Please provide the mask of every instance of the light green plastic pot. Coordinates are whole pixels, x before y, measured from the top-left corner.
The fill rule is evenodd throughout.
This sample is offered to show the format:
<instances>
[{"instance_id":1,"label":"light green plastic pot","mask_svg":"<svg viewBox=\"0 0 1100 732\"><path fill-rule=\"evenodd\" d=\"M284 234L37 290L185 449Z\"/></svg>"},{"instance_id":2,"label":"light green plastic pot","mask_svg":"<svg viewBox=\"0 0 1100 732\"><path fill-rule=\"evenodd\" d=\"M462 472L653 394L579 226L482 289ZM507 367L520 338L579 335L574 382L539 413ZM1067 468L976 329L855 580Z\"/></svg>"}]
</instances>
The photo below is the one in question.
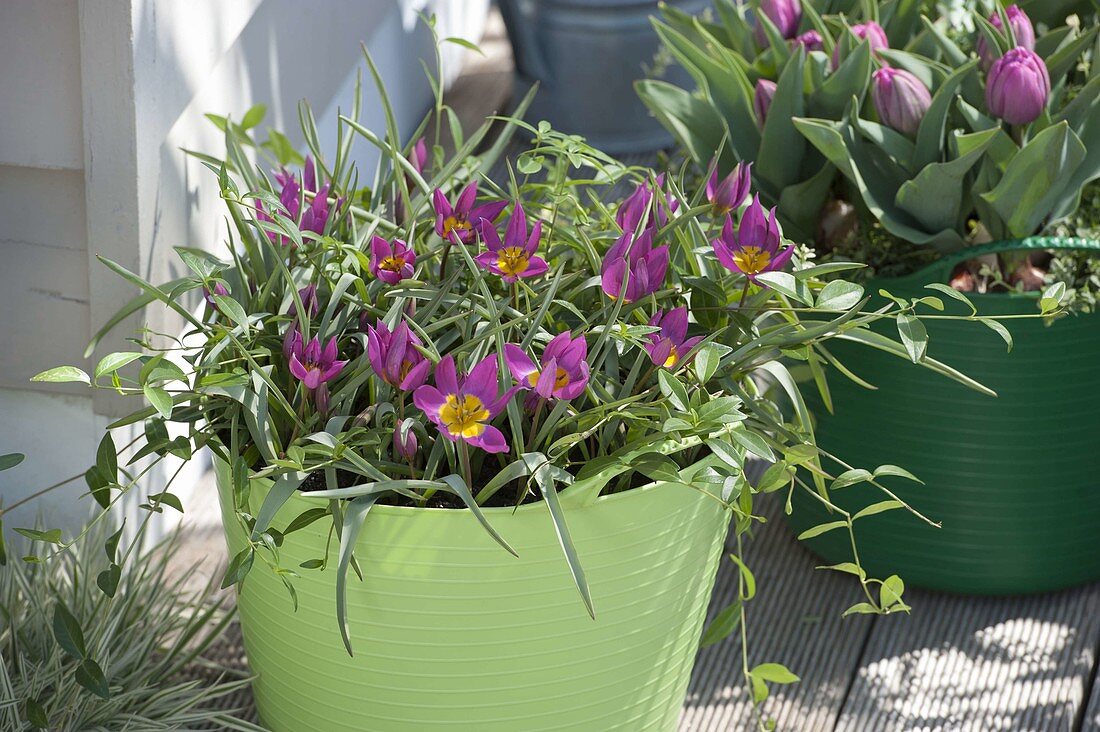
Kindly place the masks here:
<instances>
[{"instance_id":1,"label":"light green plastic pot","mask_svg":"<svg viewBox=\"0 0 1100 732\"><path fill-rule=\"evenodd\" d=\"M718 500L683 485L663 483L585 501L562 491L566 518L592 593L597 618L590 618L570 575L545 504L485 510L488 519L520 555L513 557L496 544L468 511L375 506L366 519L355 552L364 580L350 573L347 603L354 657L349 657L342 643L335 612L335 544L326 570L302 570L293 582L300 605L295 613L287 590L267 565L257 559L239 594L238 603L257 707L263 723L275 732L339 731L423 732L427 730L525 732L540 730L663 732L674 730L687 686L730 515ZM331 521L322 520L287 536L280 550L281 567L296 568L302 562L324 556ZM217 465L219 492L231 556L244 546L245 537L233 513L226 465ZM327 502L296 494L276 515L273 526L280 529L304 510ZM269 486L256 481L249 497L255 513Z\"/></svg>"},{"instance_id":2,"label":"light green plastic pot","mask_svg":"<svg viewBox=\"0 0 1100 732\"><path fill-rule=\"evenodd\" d=\"M1100 578L1100 385L1100 313L1065 317L1049 325L1037 318L1003 320L1016 342L1010 354L999 336L976 323L927 320L930 355L998 392L993 398L890 355L844 342L829 343L830 350L855 373L879 388L875 391L863 389L834 370L828 372L835 412L815 407L817 443L852 466L870 469L881 464L895 464L914 472L926 485L887 478L883 481L908 503L943 526L936 529L901 509L859 519L854 526L861 561L875 577L898 573L910 585L961 593L1010 594L1054 590ZM902 298L938 294L923 285L946 281L954 264L980 254L1021 249L1066 248L1100 250L1100 242L1039 237L974 247L907 278L876 281L868 290L883 288ZM1035 315L1038 311L1034 296L989 294L969 296L982 315ZM790 523L797 532L836 518L811 496L796 494ZM831 492L831 501L852 513L888 497L876 488L863 484ZM848 533L835 530L806 542L830 563L852 560ZM942 296L949 312L970 313L962 304Z\"/></svg>"}]
</instances>

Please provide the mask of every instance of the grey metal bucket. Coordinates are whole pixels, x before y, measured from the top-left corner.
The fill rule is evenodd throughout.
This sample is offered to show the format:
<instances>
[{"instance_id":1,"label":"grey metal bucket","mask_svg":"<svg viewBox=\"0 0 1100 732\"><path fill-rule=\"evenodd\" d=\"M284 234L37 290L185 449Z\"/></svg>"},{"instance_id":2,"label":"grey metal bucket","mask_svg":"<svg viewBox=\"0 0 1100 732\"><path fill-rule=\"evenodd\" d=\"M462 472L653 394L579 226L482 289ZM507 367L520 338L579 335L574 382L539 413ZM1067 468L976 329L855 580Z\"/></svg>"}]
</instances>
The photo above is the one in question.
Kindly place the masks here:
<instances>
[{"instance_id":1,"label":"grey metal bucket","mask_svg":"<svg viewBox=\"0 0 1100 732\"><path fill-rule=\"evenodd\" d=\"M651 116L634 92L633 81L645 77L661 44L648 18L658 11L654 0L498 0L514 51L518 84L525 90L537 80L541 86L526 116L529 121L547 120L560 131L582 135L593 145L613 154L654 150L671 145L672 138ZM666 0L668 4L690 13L700 12L711 3L707 0ZM687 73L678 65L669 65L663 77L680 86L691 86Z\"/></svg>"}]
</instances>

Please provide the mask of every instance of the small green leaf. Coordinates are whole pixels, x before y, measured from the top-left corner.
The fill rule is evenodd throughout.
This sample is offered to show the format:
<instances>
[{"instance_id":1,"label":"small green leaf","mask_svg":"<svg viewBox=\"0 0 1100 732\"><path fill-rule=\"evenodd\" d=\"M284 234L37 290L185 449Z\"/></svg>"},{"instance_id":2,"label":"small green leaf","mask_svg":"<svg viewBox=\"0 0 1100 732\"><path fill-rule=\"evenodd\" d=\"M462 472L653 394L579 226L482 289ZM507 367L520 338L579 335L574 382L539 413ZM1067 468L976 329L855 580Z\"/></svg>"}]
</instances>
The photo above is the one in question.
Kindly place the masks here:
<instances>
[{"instance_id":1,"label":"small green leaf","mask_svg":"<svg viewBox=\"0 0 1100 732\"><path fill-rule=\"evenodd\" d=\"M79 660L84 660L87 656L83 633L79 623L60 599L55 605L52 625L54 638L66 653Z\"/></svg>"},{"instance_id":2,"label":"small green leaf","mask_svg":"<svg viewBox=\"0 0 1100 732\"><path fill-rule=\"evenodd\" d=\"M18 453L10 453L6 454L0 455L0 471L8 470L17 466L25 459L25 455Z\"/></svg>"},{"instance_id":3,"label":"small green leaf","mask_svg":"<svg viewBox=\"0 0 1100 732\"><path fill-rule=\"evenodd\" d=\"M838 520L817 525L804 531L797 537L800 541L812 538L833 530L847 527L847 522L843 520Z\"/></svg>"},{"instance_id":4,"label":"small green leaf","mask_svg":"<svg viewBox=\"0 0 1100 732\"><path fill-rule=\"evenodd\" d=\"M448 37L443 40L443 42L457 45L483 56L485 55L481 48L476 44L466 39L459 37Z\"/></svg>"},{"instance_id":5,"label":"small green leaf","mask_svg":"<svg viewBox=\"0 0 1100 732\"><path fill-rule=\"evenodd\" d=\"M904 591L904 582L898 575L892 575L880 584L880 604L883 608L887 608L901 601Z\"/></svg>"},{"instance_id":6,"label":"small green leaf","mask_svg":"<svg viewBox=\"0 0 1100 732\"><path fill-rule=\"evenodd\" d=\"M740 568L740 576L743 587L741 593L741 600L746 601L750 600L756 595L756 584L754 575L743 561L736 555L730 553L729 558Z\"/></svg>"},{"instance_id":7,"label":"small green leaf","mask_svg":"<svg viewBox=\"0 0 1100 732\"><path fill-rule=\"evenodd\" d=\"M116 564L112 564L109 568L100 572L97 577L97 585L107 597L114 597L121 578L121 568Z\"/></svg>"},{"instance_id":8,"label":"small green leaf","mask_svg":"<svg viewBox=\"0 0 1100 732\"><path fill-rule=\"evenodd\" d=\"M764 439L756 433L746 429L733 429L727 434L731 439L742 446L750 453L770 462L774 462L775 456L773 452Z\"/></svg>"},{"instance_id":9,"label":"small green leaf","mask_svg":"<svg viewBox=\"0 0 1100 732\"><path fill-rule=\"evenodd\" d=\"M240 123L241 127L247 130L255 127L261 123L266 114L266 105L262 104L256 104L247 110Z\"/></svg>"},{"instance_id":10,"label":"small green leaf","mask_svg":"<svg viewBox=\"0 0 1100 732\"><path fill-rule=\"evenodd\" d=\"M864 469L849 469L840 474L833 482L830 486L830 490L836 490L860 483L870 480L874 477L871 472Z\"/></svg>"},{"instance_id":11,"label":"small green leaf","mask_svg":"<svg viewBox=\"0 0 1100 732\"><path fill-rule=\"evenodd\" d=\"M965 295L946 284L940 283L933 283L924 286L927 288L936 290L966 305L971 311L971 315L977 314L977 309L970 300Z\"/></svg>"},{"instance_id":12,"label":"small green leaf","mask_svg":"<svg viewBox=\"0 0 1100 732\"><path fill-rule=\"evenodd\" d=\"M833 310L847 310L859 303L864 293L864 288L857 284L839 280L834 280L825 285L818 296L816 307L820 309Z\"/></svg>"},{"instance_id":13,"label":"small green leaf","mask_svg":"<svg viewBox=\"0 0 1100 732\"><path fill-rule=\"evenodd\" d=\"M898 508L903 508L905 504L900 501L894 499L890 499L872 504L862 509L853 516L853 521L862 518Z\"/></svg>"},{"instance_id":14,"label":"small green leaf","mask_svg":"<svg viewBox=\"0 0 1100 732\"><path fill-rule=\"evenodd\" d=\"M658 380L661 393L668 398L674 407L682 412L687 412L689 408L689 398L685 387L678 379L665 369L661 369L658 373Z\"/></svg>"},{"instance_id":15,"label":"small green leaf","mask_svg":"<svg viewBox=\"0 0 1100 732\"><path fill-rule=\"evenodd\" d=\"M918 363L924 359L927 350L928 336L924 325L917 317L910 315L899 315L897 319L897 328L903 344L913 363Z\"/></svg>"},{"instance_id":16,"label":"small green leaf","mask_svg":"<svg viewBox=\"0 0 1100 732\"><path fill-rule=\"evenodd\" d=\"M675 482L680 480L680 469L676 462L670 457L660 453L647 453L639 457L632 459L630 463L631 467L654 481Z\"/></svg>"},{"instance_id":17,"label":"small green leaf","mask_svg":"<svg viewBox=\"0 0 1100 732\"><path fill-rule=\"evenodd\" d=\"M117 352L106 355L102 358L96 368L94 373L96 378L113 373L124 366L140 358L143 354L134 352Z\"/></svg>"},{"instance_id":18,"label":"small green leaf","mask_svg":"<svg viewBox=\"0 0 1100 732\"><path fill-rule=\"evenodd\" d=\"M74 677L78 684L97 696L105 700L110 700L110 693L107 681L99 665L93 659L87 658L77 667Z\"/></svg>"},{"instance_id":19,"label":"small green leaf","mask_svg":"<svg viewBox=\"0 0 1100 732\"><path fill-rule=\"evenodd\" d=\"M244 309L238 301L231 297L226 295L214 295L214 299L218 309L228 317L232 322L246 330L248 329L248 318Z\"/></svg>"},{"instance_id":20,"label":"small green leaf","mask_svg":"<svg viewBox=\"0 0 1100 732\"><path fill-rule=\"evenodd\" d=\"M254 550L251 545L236 554L230 562L227 568L221 584L221 589L225 589L242 581L246 577L254 562Z\"/></svg>"},{"instance_id":21,"label":"small green leaf","mask_svg":"<svg viewBox=\"0 0 1100 732\"><path fill-rule=\"evenodd\" d=\"M324 560L320 559L310 559L300 563L299 566L304 569L318 569L324 565Z\"/></svg>"},{"instance_id":22,"label":"small green leaf","mask_svg":"<svg viewBox=\"0 0 1100 732\"><path fill-rule=\"evenodd\" d=\"M106 431L98 446L96 457L96 472L109 484L118 484L118 477L117 450L110 431Z\"/></svg>"},{"instance_id":23,"label":"small green leaf","mask_svg":"<svg viewBox=\"0 0 1100 732\"><path fill-rule=\"evenodd\" d=\"M842 613L842 617L854 614L880 614L879 608L867 602L861 602L855 604L847 609Z\"/></svg>"},{"instance_id":24,"label":"small green leaf","mask_svg":"<svg viewBox=\"0 0 1100 732\"><path fill-rule=\"evenodd\" d=\"M708 439L704 442L710 449L712 453L720 459L725 464L737 470L743 470L744 458L731 445L724 441L717 439Z\"/></svg>"},{"instance_id":25,"label":"small green leaf","mask_svg":"<svg viewBox=\"0 0 1100 732\"><path fill-rule=\"evenodd\" d=\"M1000 322L990 318L978 318L978 320L999 335L1005 341L1007 348L1007 352L1011 352L1013 347L1013 338L1007 327Z\"/></svg>"},{"instance_id":26,"label":"small green leaf","mask_svg":"<svg viewBox=\"0 0 1100 732\"><path fill-rule=\"evenodd\" d=\"M34 729L49 729L49 719L45 709L40 702L32 698L28 698L26 702L26 720Z\"/></svg>"},{"instance_id":27,"label":"small green leaf","mask_svg":"<svg viewBox=\"0 0 1100 732\"><path fill-rule=\"evenodd\" d=\"M52 529L44 531L17 527L14 531L34 541L39 541L61 546L63 543L60 529Z\"/></svg>"},{"instance_id":28,"label":"small green leaf","mask_svg":"<svg viewBox=\"0 0 1100 732\"><path fill-rule=\"evenodd\" d=\"M702 635L700 642L700 648L706 648L723 640L736 630L741 621L741 601L737 600L719 613L709 624Z\"/></svg>"},{"instance_id":29,"label":"small green leaf","mask_svg":"<svg viewBox=\"0 0 1100 732\"><path fill-rule=\"evenodd\" d=\"M788 684L797 682L801 679L782 665L777 663L763 663L753 668L750 673L754 676L769 682L781 684Z\"/></svg>"},{"instance_id":30,"label":"small green leaf","mask_svg":"<svg viewBox=\"0 0 1100 732\"><path fill-rule=\"evenodd\" d=\"M40 373L32 377L31 381L40 382L61 383L79 381L89 384L91 381L88 375L82 370L76 367L70 366L59 366Z\"/></svg>"},{"instance_id":31,"label":"small green leaf","mask_svg":"<svg viewBox=\"0 0 1100 732\"><path fill-rule=\"evenodd\" d=\"M143 393L152 406L166 419L170 419L173 411L173 397L165 390L158 387L151 386L147 384L143 388Z\"/></svg>"},{"instance_id":32,"label":"small green leaf","mask_svg":"<svg viewBox=\"0 0 1100 732\"><path fill-rule=\"evenodd\" d=\"M887 464L876 468L874 472L874 477L877 478L884 476L892 476L901 477L918 483L923 484L921 480L910 472L898 466Z\"/></svg>"},{"instance_id":33,"label":"small green leaf","mask_svg":"<svg viewBox=\"0 0 1100 732\"><path fill-rule=\"evenodd\" d=\"M866 577L865 571L859 566L851 562L837 563L839 564L818 566L814 569L831 570L856 575L862 579Z\"/></svg>"}]
</instances>

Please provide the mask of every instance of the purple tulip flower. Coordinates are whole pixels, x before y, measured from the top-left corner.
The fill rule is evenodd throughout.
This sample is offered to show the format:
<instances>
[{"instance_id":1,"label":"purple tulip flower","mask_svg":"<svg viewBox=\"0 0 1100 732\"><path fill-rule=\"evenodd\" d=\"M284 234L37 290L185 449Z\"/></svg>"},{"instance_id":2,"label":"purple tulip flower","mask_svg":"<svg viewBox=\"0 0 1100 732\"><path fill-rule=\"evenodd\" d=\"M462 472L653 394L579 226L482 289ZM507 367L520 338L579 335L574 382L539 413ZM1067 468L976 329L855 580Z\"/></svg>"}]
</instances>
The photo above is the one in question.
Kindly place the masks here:
<instances>
[{"instance_id":1,"label":"purple tulip flower","mask_svg":"<svg viewBox=\"0 0 1100 732\"><path fill-rule=\"evenodd\" d=\"M367 352L369 361L376 374L386 382L395 387L404 391L413 391L425 383L432 364L416 347L423 344L404 321L400 322L392 333L383 321L378 321L375 326L367 328Z\"/></svg>"},{"instance_id":2,"label":"purple tulip flower","mask_svg":"<svg viewBox=\"0 0 1100 732\"><path fill-rule=\"evenodd\" d=\"M932 102L930 91L918 78L908 71L887 67L883 67L873 73L871 90L873 103L881 121L888 126L906 135L915 135Z\"/></svg>"},{"instance_id":3,"label":"purple tulip flower","mask_svg":"<svg viewBox=\"0 0 1100 732\"><path fill-rule=\"evenodd\" d=\"M407 460L412 460L415 456L418 449L418 439L415 433L412 429L408 429L402 438L400 425L394 428L393 437L393 449L395 454L400 456Z\"/></svg>"},{"instance_id":4,"label":"purple tulip flower","mask_svg":"<svg viewBox=\"0 0 1100 732\"><path fill-rule=\"evenodd\" d=\"M725 215L741 206L749 195L751 184L751 171L752 163L738 163L733 170L726 177L719 181L716 161L712 163L715 167L706 186L705 193L707 200L711 205L714 215L719 216Z\"/></svg>"},{"instance_id":5,"label":"purple tulip flower","mask_svg":"<svg viewBox=\"0 0 1100 732\"><path fill-rule=\"evenodd\" d=\"M767 218L757 195L745 212L736 231L733 227L732 219L727 215L721 235L712 242L716 257L722 265L730 271L743 274L755 284L757 275L778 270L785 266L793 254L793 248L788 246L780 252L781 232L776 219L776 209L772 208Z\"/></svg>"},{"instance_id":6,"label":"purple tulip flower","mask_svg":"<svg viewBox=\"0 0 1100 732\"><path fill-rule=\"evenodd\" d=\"M1044 62L1035 52L1023 47L1018 47L1010 50L994 63L987 77L986 86L986 103L990 113L1010 124L1019 125L1030 123L1040 116L1044 111L1051 89L1048 71Z\"/></svg>"},{"instance_id":7,"label":"purple tulip flower","mask_svg":"<svg viewBox=\"0 0 1100 732\"><path fill-rule=\"evenodd\" d=\"M797 34L797 30L801 20L802 10L799 0L760 0L759 11L771 21L784 39L791 39ZM758 45L764 47L768 46L768 39L762 23L757 21L754 31L754 36Z\"/></svg>"},{"instance_id":8,"label":"purple tulip flower","mask_svg":"<svg viewBox=\"0 0 1100 732\"><path fill-rule=\"evenodd\" d=\"M393 285L403 280L413 277L416 258L416 252L402 240L394 239L392 243L380 236L376 235L372 238L371 247L370 271L377 278L388 284Z\"/></svg>"},{"instance_id":9,"label":"purple tulip flower","mask_svg":"<svg viewBox=\"0 0 1100 732\"><path fill-rule=\"evenodd\" d=\"M412 149L408 159L415 170L419 173L423 173L427 165L428 157L428 152L425 138L422 137L417 140Z\"/></svg>"},{"instance_id":10,"label":"purple tulip flower","mask_svg":"<svg viewBox=\"0 0 1100 732\"><path fill-rule=\"evenodd\" d=\"M658 332L650 333L648 337L650 341L645 347L654 365L673 369L695 345L702 341L702 337L687 338L688 322L687 307L682 306L666 312L659 311L650 320L648 325L661 328Z\"/></svg>"},{"instance_id":11,"label":"purple tulip flower","mask_svg":"<svg viewBox=\"0 0 1100 732\"><path fill-rule=\"evenodd\" d=\"M660 228L666 225L671 214L678 209L679 203L674 197L663 193L664 173L655 178L656 190L650 187L648 180L637 185L634 191L620 204L615 217L616 222L624 232L635 232L648 206L649 210L644 229ZM655 193L659 195L654 199Z\"/></svg>"},{"instance_id":12,"label":"purple tulip flower","mask_svg":"<svg viewBox=\"0 0 1100 732\"><path fill-rule=\"evenodd\" d=\"M860 41L865 40L869 42L872 54L876 54L880 50L889 49L889 42L884 29L877 23L873 21L855 25L850 28L852 35ZM840 53L841 45L838 41L833 53L832 64L834 69L840 65Z\"/></svg>"},{"instance_id":13,"label":"purple tulip flower","mask_svg":"<svg viewBox=\"0 0 1100 732\"><path fill-rule=\"evenodd\" d=\"M337 344L335 336L322 348L319 340L316 336L302 349L300 336L295 344L293 344L290 359L290 372L302 382L307 389L316 390L318 386L338 376L347 362L346 360L337 360Z\"/></svg>"},{"instance_id":14,"label":"purple tulip flower","mask_svg":"<svg viewBox=\"0 0 1100 732\"><path fill-rule=\"evenodd\" d=\"M535 277L544 274L549 270L545 260L535 254L539 245L541 236L541 221L536 222L529 237L526 216L521 204L517 202L509 222L503 243L493 223L483 222L479 229L488 250L474 258L481 267L502 277L505 282L515 282L518 278Z\"/></svg>"},{"instance_id":15,"label":"purple tulip flower","mask_svg":"<svg viewBox=\"0 0 1100 732\"><path fill-rule=\"evenodd\" d=\"M794 37L794 44L802 46L807 53L814 51L824 51L824 45L823 38L817 30L809 30Z\"/></svg>"},{"instance_id":16,"label":"purple tulip flower","mask_svg":"<svg viewBox=\"0 0 1100 732\"><path fill-rule=\"evenodd\" d=\"M320 304L318 299L316 286L312 284L298 290L299 296L310 318L316 317L320 310ZM288 312L289 315L293 317L297 315L297 303L292 299Z\"/></svg>"},{"instance_id":17,"label":"purple tulip flower","mask_svg":"<svg viewBox=\"0 0 1100 732\"><path fill-rule=\"evenodd\" d=\"M756 84L754 93L753 104L753 109L759 126L763 128L773 99L777 88L776 83L766 79L759 79Z\"/></svg>"},{"instance_id":18,"label":"purple tulip flower","mask_svg":"<svg viewBox=\"0 0 1100 732\"><path fill-rule=\"evenodd\" d=\"M448 355L441 360L435 370L435 386L423 385L416 389L413 396L414 403L448 440L455 441L460 440L491 453L507 452L508 446L503 434L489 423L502 410L519 388L515 387L500 395L498 389L497 356L490 355L477 364L465 377L459 379L452 356Z\"/></svg>"},{"instance_id":19,"label":"purple tulip flower","mask_svg":"<svg viewBox=\"0 0 1100 732\"><path fill-rule=\"evenodd\" d=\"M476 229L482 221L493 222L507 205L507 201L497 201L483 204L475 207L478 187L477 181L471 181L460 193L453 206L439 188L433 192L433 204L436 214L435 232L446 241L467 244L474 241Z\"/></svg>"},{"instance_id":20,"label":"purple tulip flower","mask_svg":"<svg viewBox=\"0 0 1100 732\"><path fill-rule=\"evenodd\" d=\"M573 338L568 330L557 335L548 343L543 352L541 367L516 344L506 344L504 348L505 361L514 379L525 389L533 389L536 394L543 399L571 400L583 393L590 376L590 368L587 362L587 343L582 335Z\"/></svg>"},{"instance_id":21,"label":"purple tulip flower","mask_svg":"<svg viewBox=\"0 0 1100 732\"><path fill-rule=\"evenodd\" d=\"M274 177L281 187L279 198L285 216L295 223L302 232L309 231L319 235L323 234L332 210L327 199L330 186L327 182L318 189L317 184L315 165L311 157L307 157L303 172L304 190L314 195L312 201L303 210L302 188L294 175L285 170L276 173ZM262 202L257 201L257 219L261 221L273 222L274 218L265 210ZM267 234L272 241L277 241L284 246L291 242L285 235L269 231Z\"/></svg>"},{"instance_id":22,"label":"purple tulip flower","mask_svg":"<svg viewBox=\"0 0 1100 732\"><path fill-rule=\"evenodd\" d=\"M215 282L213 291L203 286L203 296L206 302L213 308L218 308L214 296L227 296L230 294L227 288L220 282Z\"/></svg>"},{"instance_id":23,"label":"purple tulip flower","mask_svg":"<svg viewBox=\"0 0 1100 732\"><path fill-rule=\"evenodd\" d=\"M626 231L606 253L601 269L601 286L606 295L614 299L621 296L625 302L631 303L659 290L663 284L669 262L669 250L667 245L653 248L654 229L648 229L635 240L631 231Z\"/></svg>"},{"instance_id":24,"label":"purple tulip flower","mask_svg":"<svg viewBox=\"0 0 1100 732\"><path fill-rule=\"evenodd\" d=\"M282 351L284 356L288 363L295 354L301 355L303 351L303 340L296 324L292 324L287 330L284 336Z\"/></svg>"},{"instance_id":25,"label":"purple tulip flower","mask_svg":"<svg viewBox=\"0 0 1100 732\"><path fill-rule=\"evenodd\" d=\"M1033 25L1028 15L1021 8L1014 4L1005 9L1016 45L1034 51L1036 38ZM981 62L981 67L984 71L988 72L996 60L996 49L991 49L983 33L978 35L976 50ZM1004 33L1003 23L999 12L994 12L988 18L989 22L1000 31Z\"/></svg>"}]
</instances>

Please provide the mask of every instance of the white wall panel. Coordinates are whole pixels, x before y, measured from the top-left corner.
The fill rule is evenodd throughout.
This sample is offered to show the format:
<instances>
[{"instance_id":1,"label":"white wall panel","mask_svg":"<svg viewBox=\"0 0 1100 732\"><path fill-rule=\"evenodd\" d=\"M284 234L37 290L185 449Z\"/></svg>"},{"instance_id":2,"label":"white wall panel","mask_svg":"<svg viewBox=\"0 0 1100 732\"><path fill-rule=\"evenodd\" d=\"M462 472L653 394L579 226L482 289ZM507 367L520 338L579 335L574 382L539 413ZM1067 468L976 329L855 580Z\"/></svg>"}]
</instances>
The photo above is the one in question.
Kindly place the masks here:
<instances>
[{"instance_id":1,"label":"white wall panel","mask_svg":"<svg viewBox=\"0 0 1100 732\"><path fill-rule=\"evenodd\" d=\"M0 5L0 163L35 167L80 169L83 164L80 51L77 0L1 0Z\"/></svg>"}]
</instances>

